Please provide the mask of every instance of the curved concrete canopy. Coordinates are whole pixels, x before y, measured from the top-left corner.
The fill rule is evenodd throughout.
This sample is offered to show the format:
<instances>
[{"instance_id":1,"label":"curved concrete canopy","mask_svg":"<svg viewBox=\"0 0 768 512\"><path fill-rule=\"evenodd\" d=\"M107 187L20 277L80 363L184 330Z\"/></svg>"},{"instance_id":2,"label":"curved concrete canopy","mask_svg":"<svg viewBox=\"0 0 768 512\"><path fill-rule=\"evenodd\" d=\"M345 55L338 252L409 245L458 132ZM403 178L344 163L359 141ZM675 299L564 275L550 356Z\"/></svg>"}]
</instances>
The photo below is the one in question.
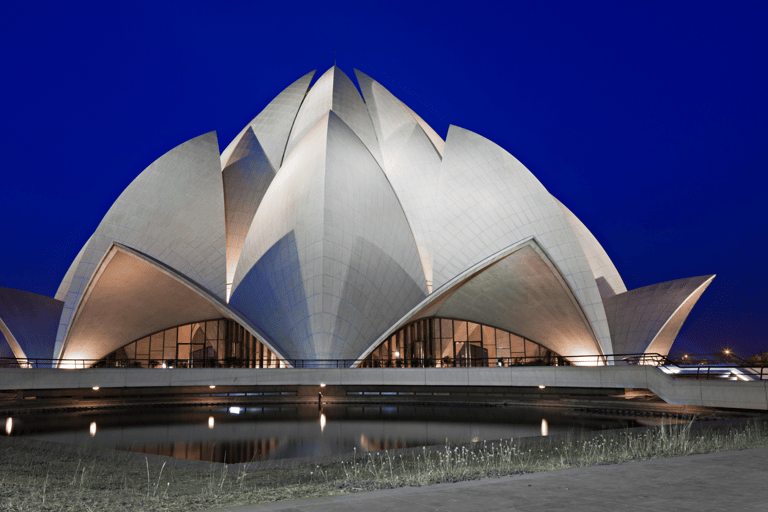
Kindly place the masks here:
<instances>
[{"instance_id":1,"label":"curved concrete canopy","mask_svg":"<svg viewBox=\"0 0 768 512\"><path fill-rule=\"evenodd\" d=\"M224 198L217 139L214 131L177 146L154 162L135 179L116 200L99 225L87 245L74 273L66 298L58 331L54 355L58 358L64 351L64 343L72 316L91 277L113 242L122 243L144 253L181 273L221 298L225 297L226 258Z\"/></svg>"},{"instance_id":2,"label":"curved concrete canopy","mask_svg":"<svg viewBox=\"0 0 768 512\"><path fill-rule=\"evenodd\" d=\"M0 332L16 358L33 358L52 359L54 344L63 302L49 297L29 292L7 288L0 288Z\"/></svg>"},{"instance_id":3,"label":"curved concrete canopy","mask_svg":"<svg viewBox=\"0 0 768 512\"><path fill-rule=\"evenodd\" d=\"M686 318L701 295L716 275L707 275L664 282L628 291L605 299L605 307L616 354L654 353L664 355L668 354L675 339Z\"/></svg>"},{"instance_id":4,"label":"curved concrete canopy","mask_svg":"<svg viewBox=\"0 0 768 512\"><path fill-rule=\"evenodd\" d=\"M626 292L626 287L619 273L609 257L599 242L584 224L564 205L560 201L553 197L556 202L565 215L572 227L584 251L603 300L613 295Z\"/></svg>"},{"instance_id":5,"label":"curved concrete canopy","mask_svg":"<svg viewBox=\"0 0 768 512\"><path fill-rule=\"evenodd\" d=\"M374 342L359 359L360 361L399 328L415 320L435 316L451 317L483 324L512 332L536 342L563 356L599 355L600 349L589 323L571 289L550 258L535 239L528 239L503 250L469 269L436 291L401 319ZM586 361L575 359L575 363Z\"/></svg>"},{"instance_id":6,"label":"curved concrete canopy","mask_svg":"<svg viewBox=\"0 0 768 512\"><path fill-rule=\"evenodd\" d=\"M402 205L415 239L421 260L428 291L432 291L433 244L431 231L435 205L434 197L439 180L441 163L441 157L432 142L410 110L381 85L364 74L355 70L381 149L383 168Z\"/></svg>"},{"instance_id":7,"label":"curved concrete canopy","mask_svg":"<svg viewBox=\"0 0 768 512\"><path fill-rule=\"evenodd\" d=\"M357 89L346 74L334 65L319 78L309 91L296 117L286 149L285 158L289 155L305 135L323 118L332 110L356 135L360 139L379 165L381 165L381 155L378 142L365 105Z\"/></svg>"},{"instance_id":8,"label":"curved concrete canopy","mask_svg":"<svg viewBox=\"0 0 768 512\"><path fill-rule=\"evenodd\" d=\"M276 173L253 131L249 127L236 148L236 153L245 155L231 162L223 171L224 194L226 215L227 287L227 301L230 296L235 273L245 239L259 205Z\"/></svg>"},{"instance_id":9,"label":"curved concrete canopy","mask_svg":"<svg viewBox=\"0 0 768 512\"><path fill-rule=\"evenodd\" d=\"M312 71L294 82L267 105L234 139L221 154L221 165L222 169L247 155L247 149L240 147L240 142L245 133L250 129L259 141L260 147L274 169L280 169L289 135L300 106L303 101L315 72Z\"/></svg>"},{"instance_id":10,"label":"curved concrete canopy","mask_svg":"<svg viewBox=\"0 0 768 512\"><path fill-rule=\"evenodd\" d=\"M426 296L426 287L415 244L402 209L385 175L360 138L331 110L308 132L287 158L266 194L249 231L237 270L230 304L248 317L295 359L355 359L378 335Z\"/></svg>"},{"instance_id":11,"label":"curved concrete canopy","mask_svg":"<svg viewBox=\"0 0 768 512\"><path fill-rule=\"evenodd\" d=\"M434 246L434 288L438 289L456 276L492 255L533 236L543 250L547 253L572 290L589 322L603 353L612 354L611 341L602 301L591 269L580 243L569 222L550 194L525 166L499 146L479 135L451 125L446 142L434 214L433 238Z\"/></svg>"},{"instance_id":12,"label":"curved concrete canopy","mask_svg":"<svg viewBox=\"0 0 768 512\"><path fill-rule=\"evenodd\" d=\"M179 325L201 320L224 317L238 322L274 351L274 345L268 339L218 298L197 284L154 259L131 248L115 243L108 250L89 283L72 321L61 359L98 359L127 344L146 335Z\"/></svg>"}]
</instances>

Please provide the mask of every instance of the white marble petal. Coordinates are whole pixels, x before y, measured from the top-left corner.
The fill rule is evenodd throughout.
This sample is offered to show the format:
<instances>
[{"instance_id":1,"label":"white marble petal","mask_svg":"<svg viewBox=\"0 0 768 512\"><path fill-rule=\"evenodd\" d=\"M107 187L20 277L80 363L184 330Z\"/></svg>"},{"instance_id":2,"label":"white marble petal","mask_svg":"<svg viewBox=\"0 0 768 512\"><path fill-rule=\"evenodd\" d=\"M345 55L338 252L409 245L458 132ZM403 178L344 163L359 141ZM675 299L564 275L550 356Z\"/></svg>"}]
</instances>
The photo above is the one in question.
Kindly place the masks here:
<instances>
[{"instance_id":1,"label":"white marble petal","mask_svg":"<svg viewBox=\"0 0 768 512\"><path fill-rule=\"evenodd\" d=\"M235 277L231 305L253 321L293 359L355 359L384 330L427 295L417 251L404 214L385 175L364 144L332 110L310 129L290 154L264 197L247 237Z\"/></svg>"},{"instance_id":2,"label":"white marble petal","mask_svg":"<svg viewBox=\"0 0 768 512\"><path fill-rule=\"evenodd\" d=\"M564 277L590 324L604 353L612 353L610 337L602 301L586 256L572 227L551 195L526 167L499 146L477 134L451 125L447 138L436 199L433 229L434 255L433 276L435 290L455 276L486 258L522 240L534 237Z\"/></svg>"},{"instance_id":3,"label":"white marble petal","mask_svg":"<svg viewBox=\"0 0 768 512\"><path fill-rule=\"evenodd\" d=\"M296 81L283 91L262 110L238 135L221 154L221 164L222 170L244 156L247 152L235 151L247 130L251 130L259 140L260 146L273 168L278 169L281 165L289 135L300 106L304 99L315 71L311 71Z\"/></svg>"},{"instance_id":4,"label":"white marble petal","mask_svg":"<svg viewBox=\"0 0 768 512\"><path fill-rule=\"evenodd\" d=\"M583 362L583 356L596 356L601 352L591 327L572 290L549 256L532 237L507 248L468 269L434 292L381 335L364 353L361 360L400 327L418 319L434 316L449 317L488 325L511 332L540 344L563 356L574 356L576 363Z\"/></svg>"},{"instance_id":5,"label":"white marble petal","mask_svg":"<svg viewBox=\"0 0 768 512\"><path fill-rule=\"evenodd\" d=\"M555 198L553 198L565 215L572 227L583 249L603 299L627 291L624 282L610 258L601 245L589 230L568 208Z\"/></svg>"},{"instance_id":6,"label":"white marble petal","mask_svg":"<svg viewBox=\"0 0 768 512\"><path fill-rule=\"evenodd\" d=\"M441 157L433 142L412 112L380 84L359 71L355 71L382 151L383 168L394 188L406 214L418 248L428 289L432 292L433 257L433 246L431 230L435 206L434 197L439 179L441 164Z\"/></svg>"},{"instance_id":7,"label":"white marble petal","mask_svg":"<svg viewBox=\"0 0 768 512\"><path fill-rule=\"evenodd\" d=\"M281 354L269 340L243 317L205 289L170 268L140 252L117 243L113 243L90 282L72 320L63 355L63 359L98 359L134 340L165 329L203 319L224 318L236 321L276 353Z\"/></svg>"},{"instance_id":8,"label":"white marble petal","mask_svg":"<svg viewBox=\"0 0 768 512\"><path fill-rule=\"evenodd\" d=\"M231 293L231 288L242 248L251 223L264 195L272 181L276 173L253 131L249 128L240 140L235 152L245 155L240 158L234 159L223 171L224 192L226 216L227 262L227 300Z\"/></svg>"},{"instance_id":9,"label":"white marble petal","mask_svg":"<svg viewBox=\"0 0 768 512\"><path fill-rule=\"evenodd\" d=\"M120 195L100 223L83 252L72 278L65 300L54 351L56 357L62 354L71 319L91 278L113 242L118 242L142 252L182 274L222 299L225 295L226 260L224 196L217 139L214 131L179 145L151 164Z\"/></svg>"},{"instance_id":10,"label":"white marble petal","mask_svg":"<svg viewBox=\"0 0 768 512\"><path fill-rule=\"evenodd\" d=\"M378 142L369 116L364 103L357 89L346 74L334 65L321 76L309 91L296 117L286 148L286 158L306 134L319 120L332 110L351 128L380 165L381 156Z\"/></svg>"},{"instance_id":11,"label":"white marble petal","mask_svg":"<svg viewBox=\"0 0 768 512\"><path fill-rule=\"evenodd\" d=\"M695 304L714 278L713 274L658 283L618 294L605 299L605 309L616 354L652 353L667 355L682 325Z\"/></svg>"}]
</instances>

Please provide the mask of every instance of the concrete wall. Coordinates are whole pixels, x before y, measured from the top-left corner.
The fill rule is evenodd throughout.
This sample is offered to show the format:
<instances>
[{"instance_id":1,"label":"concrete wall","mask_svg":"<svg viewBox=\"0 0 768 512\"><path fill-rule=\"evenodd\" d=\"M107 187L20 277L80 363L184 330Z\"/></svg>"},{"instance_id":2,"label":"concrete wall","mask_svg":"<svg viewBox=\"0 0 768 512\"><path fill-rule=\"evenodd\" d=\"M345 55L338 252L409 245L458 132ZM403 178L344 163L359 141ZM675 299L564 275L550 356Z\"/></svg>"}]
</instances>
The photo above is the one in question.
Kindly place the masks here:
<instances>
[{"instance_id":1,"label":"concrete wall","mask_svg":"<svg viewBox=\"0 0 768 512\"><path fill-rule=\"evenodd\" d=\"M367 385L432 386L441 385L464 386L498 386L511 387L536 386L611 389L633 388L650 390L668 403L678 405L745 409L768 410L768 381L742 381L675 379L653 366L629 367L533 367L511 368L420 368L386 369L281 369L96 369L74 370L38 369L0 369L0 390L70 389L140 387L184 386L315 385L324 384L346 386Z\"/></svg>"}]
</instances>

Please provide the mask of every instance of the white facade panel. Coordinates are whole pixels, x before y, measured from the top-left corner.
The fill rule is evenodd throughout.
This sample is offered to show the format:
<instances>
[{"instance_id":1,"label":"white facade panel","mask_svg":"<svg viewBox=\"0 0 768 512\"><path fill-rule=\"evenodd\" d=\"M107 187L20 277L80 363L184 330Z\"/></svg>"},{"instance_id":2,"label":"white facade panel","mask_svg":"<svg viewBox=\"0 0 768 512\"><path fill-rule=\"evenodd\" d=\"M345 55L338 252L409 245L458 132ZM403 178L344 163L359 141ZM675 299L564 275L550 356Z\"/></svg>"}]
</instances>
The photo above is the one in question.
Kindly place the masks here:
<instances>
[{"instance_id":1,"label":"white facade panel","mask_svg":"<svg viewBox=\"0 0 768 512\"><path fill-rule=\"evenodd\" d=\"M605 299L605 307L615 352L620 354L651 353L667 355L682 325L698 299L714 278L714 274L659 283L621 293Z\"/></svg>"},{"instance_id":2,"label":"white facade panel","mask_svg":"<svg viewBox=\"0 0 768 512\"><path fill-rule=\"evenodd\" d=\"M604 354L612 352L608 327L601 298L586 256L576 235L553 198L540 182L514 157L494 143L470 131L451 125L445 147L434 214L433 240L434 244L434 288L439 288L460 273L496 253L523 240L533 237L546 253L551 255L553 263L564 277L587 318Z\"/></svg>"},{"instance_id":3,"label":"white facade panel","mask_svg":"<svg viewBox=\"0 0 768 512\"><path fill-rule=\"evenodd\" d=\"M283 91L267 105L263 111L246 126L221 154L221 165L222 169L233 163L244 156L241 152L235 151L246 131L250 128L258 139L261 147L273 168L278 169L281 165L289 135L300 106L306 94L315 71L311 71L296 81Z\"/></svg>"},{"instance_id":4,"label":"white facade panel","mask_svg":"<svg viewBox=\"0 0 768 512\"><path fill-rule=\"evenodd\" d=\"M364 103L357 89L346 74L335 66L323 74L311 88L296 117L288 142L285 153L286 157L296 146L308 131L332 109L354 132L380 165L381 155L378 142L369 116Z\"/></svg>"},{"instance_id":5,"label":"white facade panel","mask_svg":"<svg viewBox=\"0 0 768 512\"><path fill-rule=\"evenodd\" d=\"M294 359L356 359L377 336L427 295L417 251L404 214L386 177L366 147L349 127L332 111L309 130L288 157L264 198L247 237L235 278L231 305L247 316Z\"/></svg>"},{"instance_id":6,"label":"white facade panel","mask_svg":"<svg viewBox=\"0 0 768 512\"><path fill-rule=\"evenodd\" d=\"M235 153L242 156L236 160L232 157L231 162L223 171L224 194L226 215L227 287L227 301L230 295L236 268L245 239L259 205L276 173L253 130L248 128L238 144Z\"/></svg>"},{"instance_id":7,"label":"white facade panel","mask_svg":"<svg viewBox=\"0 0 768 512\"><path fill-rule=\"evenodd\" d=\"M78 305L69 330L62 359L99 359L128 343L147 335L169 328L196 321L221 317L237 321L272 350L274 345L240 315L230 309L220 299L198 285L144 254L118 244L112 244L85 292L84 296ZM66 360L61 366L68 367Z\"/></svg>"},{"instance_id":8,"label":"white facade panel","mask_svg":"<svg viewBox=\"0 0 768 512\"><path fill-rule=\"evenodd\" d=\"M585 225L562 203L553 197L569 222L583 249L594 277L598 284L598 288L603 299L618 294L626 292L626 287L618 271L601 245Z\"/></svg>"},{"instance_id":9,"label":"white facade panel","mask_svg":"<svg viewBox=\"0 0 768 512\"><path fill-rule=\"evenodd\" d=\"M56 340L55 355L61 354L72 316L90 279L113 242L122 243L144 253L181 273L222 299L225 295L226 258L224 198L217 139L214 131L177 146L154 162L135 179L116 200L99 225L83 252L67 293Z\"/></svg>"},{"instance_id":10,"label":"white facade panel","mask_svg":"<svg viewBox=\"0 0 768 512\"><path fill-rule=\"evenodd\" d=\"M439 180L441 161L440 155L410 110L381 85L361 72L355 71L382 151L383 168L403 207L418 248L428 289L431 293L433 282L433 246L431 230L433 226L432 218L435 208L435 194Z\"/></svg>"},{"instance_id":11,"label":"white facade panel","mask_svg":"<svg viewBox=\"0 0 768 512\"><path fill-rule=\"evenodd\" d=\"M596 356L601 353L590 324L571 289L550 258L534 239L528 239L509 247L462 273L437 290L380 336L366 351L360 359L364 357L399 328L415 320L433 316L454 318L491 326L511 332L540 344L561 355L575 357L574 363L596 362L598 358L585 360L583 356Z\"/></svg>"}]
</instances>

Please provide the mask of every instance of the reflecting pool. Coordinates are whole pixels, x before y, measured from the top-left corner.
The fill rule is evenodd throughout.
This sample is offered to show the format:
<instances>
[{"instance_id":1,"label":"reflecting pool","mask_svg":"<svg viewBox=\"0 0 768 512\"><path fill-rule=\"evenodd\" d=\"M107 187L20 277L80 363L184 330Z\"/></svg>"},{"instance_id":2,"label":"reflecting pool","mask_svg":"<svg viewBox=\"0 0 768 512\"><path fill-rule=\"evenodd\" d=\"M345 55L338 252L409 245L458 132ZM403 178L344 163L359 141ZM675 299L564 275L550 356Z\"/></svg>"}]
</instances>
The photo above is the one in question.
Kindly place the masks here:
<instances>
[{"instance_id":1,"label":"reflecting pool","mask_svg":"<svg viewBox=\"0 0 768 512\"><path fill-rule=\"evenodd\" d=\"M198 460L232 463L302 457L330 456L347 453L443 444L447 441L452 444L479 441L554 435L594 430L634 427L645 425L648 420L624 416L610 417L594 417L566 409L526 407L419 406L389 405L327 405L322 409L309 405L252 406L243 404L224 407L186 407L133 409L46 414L25 414L6 419L5 435L17 436Z\"/></svg>"}]
</instances>

